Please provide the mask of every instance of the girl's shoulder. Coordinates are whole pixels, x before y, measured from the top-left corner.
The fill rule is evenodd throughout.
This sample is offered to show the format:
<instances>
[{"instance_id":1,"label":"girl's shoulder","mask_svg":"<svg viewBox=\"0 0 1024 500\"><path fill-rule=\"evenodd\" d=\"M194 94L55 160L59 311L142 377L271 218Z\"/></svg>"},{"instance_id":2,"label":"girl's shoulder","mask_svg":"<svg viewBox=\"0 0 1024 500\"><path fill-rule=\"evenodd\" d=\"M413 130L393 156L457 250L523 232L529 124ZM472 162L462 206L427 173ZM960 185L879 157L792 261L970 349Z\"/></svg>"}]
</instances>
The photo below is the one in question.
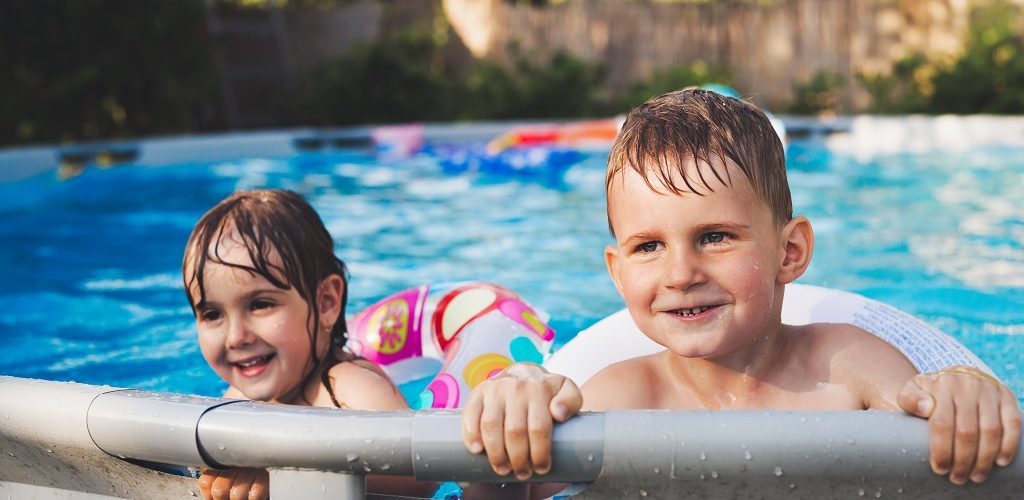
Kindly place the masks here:
<instances>
[{"instance_id":1,"label":"girl's shoulder","mask_svg":"<svg viewBox=\"0 0 1024 500\"><path fill-rule=\"evenodd\" d=\"M328 375L335 398L343 408L371 410L380 409L407 409L408 405L398 389L379 366L365 359L356 358L340 362L328 369ZM326 392L327 388L321 388Z\"/></svg>"}]
</instances>

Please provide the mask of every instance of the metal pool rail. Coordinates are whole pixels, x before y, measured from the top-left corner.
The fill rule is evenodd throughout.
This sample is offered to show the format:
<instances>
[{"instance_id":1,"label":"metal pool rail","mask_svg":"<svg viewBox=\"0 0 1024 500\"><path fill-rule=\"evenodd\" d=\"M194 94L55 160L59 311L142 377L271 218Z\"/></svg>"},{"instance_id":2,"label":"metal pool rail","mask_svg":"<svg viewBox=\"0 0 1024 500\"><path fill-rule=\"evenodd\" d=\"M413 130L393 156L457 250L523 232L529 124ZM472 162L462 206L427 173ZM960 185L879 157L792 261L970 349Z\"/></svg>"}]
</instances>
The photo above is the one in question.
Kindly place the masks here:
<instances>
[{"instance_id":1,"label":"metal pool rail","mask_svg":"<svg viewBox=\"0 0 1024 500\"><path fill-rule=\"evenodd\" d=\"M469 454L462 445L458 412L371 412L288 406L7 377L0 377L0 493L15 498L195 498L198 494L195 479L154 471L166 464L188 467L265 467L271 470L271 498L365 498L365 474L404 475L427 481L499 481L482 456ZM927 427L924 420L886 412L672 411L642 410L583 414L555 428L553 472L536 479L592 483L579 498L778 498L864 497L869 498L952 498L970 494L991 498L1016 498L1024 485L1022 459L995 471L987 483L957 488L931 472L927 463Z\"/></svg>"}]
</instances>

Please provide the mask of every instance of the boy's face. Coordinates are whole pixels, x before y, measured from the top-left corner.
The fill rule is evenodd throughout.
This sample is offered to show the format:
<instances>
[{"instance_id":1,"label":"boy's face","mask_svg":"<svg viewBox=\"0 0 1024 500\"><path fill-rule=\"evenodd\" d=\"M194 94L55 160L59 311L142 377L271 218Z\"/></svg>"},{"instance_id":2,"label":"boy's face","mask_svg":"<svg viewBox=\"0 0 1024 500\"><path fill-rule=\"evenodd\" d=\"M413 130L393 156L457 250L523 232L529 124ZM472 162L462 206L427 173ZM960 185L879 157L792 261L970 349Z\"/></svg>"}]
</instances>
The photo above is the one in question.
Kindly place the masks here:
<instances>
[{"instance_id":1,"label":"boy's face","mask_svg":"<svg viewBox=\"0 0 1024 500\"><path fill-rule=\"evenodd\" d=\"M701 171L714 191L705 188L699 181L695 184L703 195L688 192L677 196L655 184L664 194L655 193L636 172L628 167L614 179L608 190L608 212L617 242L605 251L609 272L637 325L650 338L677 354L688 357L713 358L728 354L779 327L783 284L776 281L785 254L785 244L768 208L759 200L745 175L730 162L729 167L716 163L715 168L731 185L721 184L705 164ZM688 172L690 179L701 179L692 161ZM675 179L676 186L685 186L681 179Z\"/></svg>"}]
</instances>

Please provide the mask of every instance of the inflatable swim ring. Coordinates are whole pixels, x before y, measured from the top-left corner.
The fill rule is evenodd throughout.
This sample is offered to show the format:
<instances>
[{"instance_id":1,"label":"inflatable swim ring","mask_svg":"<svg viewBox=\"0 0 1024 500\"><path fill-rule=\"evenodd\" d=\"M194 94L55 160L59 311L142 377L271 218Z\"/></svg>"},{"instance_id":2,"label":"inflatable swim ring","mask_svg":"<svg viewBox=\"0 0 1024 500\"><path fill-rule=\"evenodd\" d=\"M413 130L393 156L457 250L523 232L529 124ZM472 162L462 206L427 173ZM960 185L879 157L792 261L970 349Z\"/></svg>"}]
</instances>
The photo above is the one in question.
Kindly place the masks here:
<instances>
[{"instance_id":1,"label":"inflatable swim ring","mask_svg":"<svg viewBox=\"0 0 1024 500\"><path fill-rule=\"evenodd\" d=\"M358 313L349 320L349 350L380 365L400 388L414 409L449 409L461 407L475 386L515 362L532 362L541 365L550 353L555 333L546 323L546 317L531 307L512 291L490 283L472 282L441 289L432 297L428 284L402 291L384 298ZM422 391L409 391L410 384L418 380L430 381Z\"/></svg>"},{"instance_id":2,"label":"inflatable swim ring","mask_svg":"<svg viewBox=\"0 0 1024 500\"><path fill-rule=\"evenodd\" d=\"M930 372L958 364L974 366L990 374L992 370L963 345L936 328L890 305L853 293L809 285L791 284L786 287L782 316L783 323L796 325L819 322L852 323L872 333L900 350L912 363L919 372ZM580 386L600 369L613 363L634 357L662 351L664 347L644 336L635 325L627 310L623 309L603 319L581 332L552 355L544 365L549 370L569 377Z\"/></svg>"}]
</instances>

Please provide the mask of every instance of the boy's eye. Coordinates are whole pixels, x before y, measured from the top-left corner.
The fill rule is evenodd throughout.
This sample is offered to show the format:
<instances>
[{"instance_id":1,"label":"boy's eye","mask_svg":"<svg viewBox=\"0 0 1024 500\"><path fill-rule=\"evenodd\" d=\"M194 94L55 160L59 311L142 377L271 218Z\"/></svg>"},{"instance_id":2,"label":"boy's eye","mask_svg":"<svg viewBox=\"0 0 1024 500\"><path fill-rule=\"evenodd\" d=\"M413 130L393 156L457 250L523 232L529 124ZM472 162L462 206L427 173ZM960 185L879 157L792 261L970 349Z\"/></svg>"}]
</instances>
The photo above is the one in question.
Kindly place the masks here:
<instances>
[{"instance_id":1,"label":"boy's eye","mask_svg":"<svg viewBox=\"0 0 1024 500\"><path fill-rule=\"evenodd\" d=\"M660 245L660 242L653 241L641 243L634 248L634 253L649 253L657 251Z\"/></svg>"},{"instance_id":2,"label":"boy's eye","mask_svg":"<svg viewBox=\"0 0 1024 500\"><path fill-rule=\"evenodd\" d=\"M706 245L714 245L721 244L727 241L730 237L729 233L721 232L711 232L703 234L700 238L700 243Z\"/></svg>"}]
</instances>

